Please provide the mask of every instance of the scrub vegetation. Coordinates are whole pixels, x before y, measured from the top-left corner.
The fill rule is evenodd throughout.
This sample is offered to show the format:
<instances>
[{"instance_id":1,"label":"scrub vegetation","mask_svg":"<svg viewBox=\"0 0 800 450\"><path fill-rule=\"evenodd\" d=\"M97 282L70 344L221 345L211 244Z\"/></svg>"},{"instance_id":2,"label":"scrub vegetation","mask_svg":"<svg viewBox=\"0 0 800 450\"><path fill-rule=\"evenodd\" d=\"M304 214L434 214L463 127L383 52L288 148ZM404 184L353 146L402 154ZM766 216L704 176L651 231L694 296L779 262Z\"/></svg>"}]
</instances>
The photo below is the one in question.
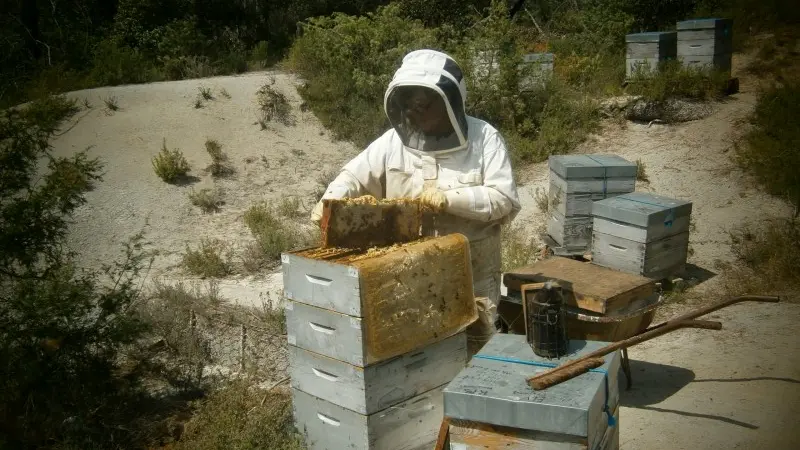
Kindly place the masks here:
<instances>
[{"instance_id":1,"label":"scrub vegetation","mask_svg":"<svg viewBox=\"0 0 800 450\"><path fill-rule=\"evenodd\" d=\"M49 143L61 123L81 111L80 105L56 94L82 88L239 73L280 62L306 80L300 92L306 106L338 137L363 146L388 128L382 107L383 92L404 53L426 46L449 52L462 64L468 79L468 112L497 126L505 136L517 167L571 151L599 127L598 98L633 92L655 100L670 98L711 99L720 97L720 81L712 74L689 74L677 68L655 78L624 87L624 34L631 32L671 29L677 20L717 15L734 18L735 51L750 45L745 38L767 30L776 35L761 45L753 72L771 81L761 93L746 136L735 148L736 161L770 192L790 200L800 212L798 108L800 100L796 52L798 12L791 3L774 0L683 0L664 2L641 0L529 1L511 17L510 2L482 0L343 0L323 1L77 0L72 2L11 0L0 19L0 39L4 47L0 71L0 129L0 441L0 448L107 449L133 448L250 449L301 449L303 440L292 428L287 390L240 381L211 386L198 382L197 369L213 359L185 318L222 313L218 291L192 292L181 286L159 285L152 292L141 288L155 254L140 234L121 246L119 259L100 270L78 270L65 242L70 219L102 176L103 162L82 151L67 159L51 155ZM291 198L278 205L256 204L242 218L254 240L236 260L226 243L210 239L180 255L187 270L207 279L274 266L282 251L312 241L315 237L290 221L306 208ZM742 228L731 235L742 268L727 270L742 283L729 286L738 292L758 289L761 283L797 293L800 237L797 219L786 219L760 234ZM289 101L266 84L259 93L257 121L266 128L271 121L292 122ZM154 173L166 182L175 183L188 175L191 167L178 149L168 149L165 141L161 152L152 162ZM528 238L516 227L504 231L503 268L534 261ZM254 318L280 349L285 343L285 318L272 310ZM518 64L524 53L554 53L557 63L550 78ZM213 176L229 175L222 144L210 138L206 145ZM221 191L197 191L190 200L208 212L219 207ZM200 86L194 100L198 109L231 96ZM126 114L116 97L100 99L107 114ZM336 174L321 176L319 194Z\"/></svg>"}]
</instances>

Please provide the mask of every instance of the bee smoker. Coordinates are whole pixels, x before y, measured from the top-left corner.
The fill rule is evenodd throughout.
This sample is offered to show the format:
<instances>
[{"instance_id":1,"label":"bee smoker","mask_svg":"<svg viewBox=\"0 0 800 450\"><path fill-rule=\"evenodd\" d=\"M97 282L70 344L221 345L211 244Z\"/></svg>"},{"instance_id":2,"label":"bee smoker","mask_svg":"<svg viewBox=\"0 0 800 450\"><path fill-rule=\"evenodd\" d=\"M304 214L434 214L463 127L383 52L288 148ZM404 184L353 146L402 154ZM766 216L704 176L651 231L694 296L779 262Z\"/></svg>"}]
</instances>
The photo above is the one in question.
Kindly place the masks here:
<instances>
[{"instance_id":1,"label":"bee smoker","mask_svg":"<svg viewBox=\"0 0 800 450\"><path fill-rule=\"evenodd\" d=\"M568 353L568 342L566 327L566 312L564 308L564 298L561 286L557 282L549 281L544 283L529 284L522 286L523 312L525 323L526 340L536 355L548 358L558 358Z\"/></svg>"}]
</instances>

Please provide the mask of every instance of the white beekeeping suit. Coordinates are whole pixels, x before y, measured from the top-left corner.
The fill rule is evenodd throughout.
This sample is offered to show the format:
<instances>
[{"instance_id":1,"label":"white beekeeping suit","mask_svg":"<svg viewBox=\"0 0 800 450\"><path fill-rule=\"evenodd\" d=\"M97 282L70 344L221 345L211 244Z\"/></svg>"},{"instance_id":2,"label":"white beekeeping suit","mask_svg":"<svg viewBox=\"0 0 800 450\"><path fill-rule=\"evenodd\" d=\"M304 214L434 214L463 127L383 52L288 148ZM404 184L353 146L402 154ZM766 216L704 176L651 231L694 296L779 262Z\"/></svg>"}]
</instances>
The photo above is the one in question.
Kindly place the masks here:
<instances>
[{"instance_id":1,"label":"white beekeeping suit","mask_svg":"<svg viewBox=\"0 0 800 450\"><path fill-rule=\"evenodd\" d=\"M468 332L472 341L480 346L495 331L496 307L500 296L501 250L500 238L501 224L514 218L521 208L505 142L496 129L484 121L465 114L466 86L462 71L455 61L445 53L429 50L419 50L407 54L385 93L384 108L392 127L345 166L323 195L322 199L349 198L370 194L376 198L419 198L440 204L444 211L435 218L435 229L422 231L427 235L443 235L455 232L464 234L470 241L475 297L489 297L490 305L478 304L481 318ZM422 130L413 122L420 110L430 112L432 101L439 105L442 118L436 134ZM418 91L428 91L430 98L427 108L415 96ZM322 201L312 211L312 220L320 221Z\"/></svg>"}]
</instances>

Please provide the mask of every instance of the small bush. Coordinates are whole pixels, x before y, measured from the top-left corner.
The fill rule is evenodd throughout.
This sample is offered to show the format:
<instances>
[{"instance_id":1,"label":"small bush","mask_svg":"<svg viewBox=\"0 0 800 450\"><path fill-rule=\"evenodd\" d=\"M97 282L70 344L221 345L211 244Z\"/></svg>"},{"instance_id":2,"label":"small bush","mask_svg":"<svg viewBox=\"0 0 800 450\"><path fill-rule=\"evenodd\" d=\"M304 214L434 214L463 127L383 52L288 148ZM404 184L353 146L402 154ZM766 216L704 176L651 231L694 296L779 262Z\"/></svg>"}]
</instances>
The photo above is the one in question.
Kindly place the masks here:
<instances>
[{"instance_id":1,"label":"small bush","mask_svg":"<svg viewBox=\"0 0 800 450\"><path fill-rule=\"evenodd\" d=\"M161 179L168 183L172 183L187 175L190 169L188 162L183 155L178 149L168 150L165 138L162 145L162 150L151 161L155 172Z\"/></svg>"},{"instance_id":2,"label":"small bush","mask_svg":"<svg viewBox=\"0 0 800 450\"><path fill-rule=\"evenodd\" d=\"M227 99L231 99L231 95L230 94L225 88L221 88L220 91L220 95Z\"/></svg>"},{"instance_id":3,"label":"small bush","mask_svg":"<svg viewBox=\"0 0 800 450\"><path fill-rule=\"evenodd\" d=\"M728 88L729 74L723 71L691 68L683 67L679 61L669 61L661 64L656 74L650 74L644 69L638 71L634 75L628 88L628 92L635 95L642 95L646 100L657 101L663 101L671 99L706 100L718 100L724 96Z\"/></svg>"},{"instance_id":4,"label":"small bush","mask_svg":"<svg viewBox=\"0 0 800 450\"><path fill-rule=\"evenodd\" d=\"M637 175L636 177L638 181L647 182L649 182L649 178L646 172L646 166L644 162L640 159L637 159L636 163L637 167Z\"/></svg>"},{"instance_id":5,"label":"small bush","mask_svg":"<svg viewBox=\"0 0 800 450\"><path fill-rule=\"evenodd\" d=\"M267 123L276 120L286 125L292 124L291 108L285 95L275 90L271 84L264 84L257 92L257 101L260 111L259 123L264 130Z\"/></svg>"},{"instance_id":6,"label":"small bush","mask_svg":"<svg viewBox=\"0 0 800 450\"><path fill-rule=\"evenodd\" d=\"M282 199L277 208L278 213L282 216L289 219L296 219L302 217L305 213L299 209L301 209L302 203L300 199L296 197L287 197Z\"/></svg>"},{"instance_id":7,"label":"small bush","mask_svg":"<svg viewBox=\"0 0 800 450\"><path fill-rule=\"evenodd\" d=\"M228 165L228 156L223 152L221 144L216 139L207 139L205 143L206 150L211 158L212 162L210 166L207 169L213 176L218 177L230 175L234 172L233 168Z\"/></svg>"},{"instance_id":8,"label":"small bush","mask_svg":"<svg viewBox=\"0 0 800 450\"><path fill-rule=\"evenodd\" d=\"M800 239L800 221L793 219L784 219L765 224L758 230L753 230L747 227L738 228L730 233L733 251L738 261L742 263L747 270L729 268L729 283L735 291L734 295L745 293L759 294L764 293L775 293L789 296L794 301L800 301Z\"/></svg>"},{"instance_id":9,"label":"small bush","mask_svg":"<svg viewBox=\"0 0 800 450\"><path fill-rule=\"evenodd\" d=\"M315 180L317 184L313 195L314 197L314 201L317 202L321 199L330 183L332 183L338 175L339 171L330 169L322 172Z\"/></svg>"},{"instance_id":10,"label":"small bush","mask_svg":"<svg viewBox=\"0 0 800 450\"><path fill-rule=\"evenodd\" d=\"M192 274L204 277L223 277L233 273L233 268L231 262L232 255L228 246L220 240L212 239L203 239L197 249L192 249L187 246L186 250L183 256L183 263L187 270Z\"/></svg>"},{"instance_id":11,"label":"small bush","mask_svg":"<svg viewBox=\"0 0 800 450\"><path fill-rule=\"evenodd\" d=\"M104 99L103 100L103 101L108 111L113 112L117 111L121 108L119 108L118 100L116 96L110 96Z\"/></svg>"},{"instance_id":12,"label":"small bush","mask_svg":"<svg viewBox=\"0 0 800 450\"><path fill-rule=\"evenodd\" d=\"M529 236L524 227L518 224L509 224L502 227L501 236L501 257L502 271L504 272L528 265L536 261L539 250L535 245L533 238Z\"/></svg>"},{"instance_id":13,"label":"small bush","mask_svg":"<svg viewBox=\"0 0 800 450\"><path fill-rule=\"evenodd\" d=\"M219 449L242 450L258 449L291 450L302 450L306 448L302 437L294 428L291 397L286 391L267 391L243 380L230 382L214 392L206 399L199 403L194 417L186 425L184 434L176 446L176 450L214 450Z\"/></svg>"},{"instance_id":14,"label":"small bush","mask_svg":"<svg viewBox=\"0 0 800 450\"><path fill-rule=\"evenodd\" d=\"M800 81L793 81L779 87L771 88L761 94L751 120L753 127L736 147L736 160L743 169L753 174L758 181L772 194L784 197L795 206L795 217L800 213L800 152L797 147L800 142L800 125L796 118L800 116Z\"/></svg>"},{"instance_id":15,"label":"small bush","mask_svg":"<svg viewBox=\"0 0 800 450\"><path fill-rule=\"evenodd\" d=\"M204 86L199 86L198 88L199 94L202 98L202 99L207 101L212 100L214 100L214 97L211 88Z\"/></svg>"},{"instance_id":16,"label":"small bush","mask_svg":"<svg viewBox=\"0 0 800 450\"><path fill-rule=\"evenodd\" d=\"M271 205L267 203L259 203L251 207L244 215L244 222L255 238L266 265L273 264L279 260L281 253L312 242L313 237L306 233L297 225L284 222L278 218L279 212ZM252 248L249 252L253 255Z\"/></svg>"},{"instance_id":17,"label":"small bush","mask_svg":"<svg viewBox=\"0 0 800 450\"><path fill-rule=\"evenodd\" d=\"M193 205L200 207L203 211L207 213L219 211L220 207L224 205L223 194L222 190L217 188L204 188L196 192L193 188L188 195L190 200Z\"/></svg>"}]
</instances>

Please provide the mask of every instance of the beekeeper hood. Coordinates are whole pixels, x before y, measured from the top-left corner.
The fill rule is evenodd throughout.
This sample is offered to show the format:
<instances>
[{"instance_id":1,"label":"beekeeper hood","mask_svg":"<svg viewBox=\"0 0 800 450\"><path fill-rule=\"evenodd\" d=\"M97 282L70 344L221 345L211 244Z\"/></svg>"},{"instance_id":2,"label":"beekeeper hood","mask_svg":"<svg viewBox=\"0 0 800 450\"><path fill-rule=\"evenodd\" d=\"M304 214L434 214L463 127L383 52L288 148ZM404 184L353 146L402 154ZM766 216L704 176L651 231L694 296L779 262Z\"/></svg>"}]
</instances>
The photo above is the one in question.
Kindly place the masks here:
<instances>
[{"instance_id":1,"label":"beekeeper hood","mask_svg":"<svg viewBox=\"0 0 800 450\"><path fill-rule=\"evenodd\" d=\"M413 151L431 153L446 153L463 149L467 147L467 120L464 106L466 102L466 86L462 71L454 59L443 53L432 50L417 50L406 55L386 91L384 99L385 112L392 126L396 131L406 148Z\"/></svg>"}]
</instances>

